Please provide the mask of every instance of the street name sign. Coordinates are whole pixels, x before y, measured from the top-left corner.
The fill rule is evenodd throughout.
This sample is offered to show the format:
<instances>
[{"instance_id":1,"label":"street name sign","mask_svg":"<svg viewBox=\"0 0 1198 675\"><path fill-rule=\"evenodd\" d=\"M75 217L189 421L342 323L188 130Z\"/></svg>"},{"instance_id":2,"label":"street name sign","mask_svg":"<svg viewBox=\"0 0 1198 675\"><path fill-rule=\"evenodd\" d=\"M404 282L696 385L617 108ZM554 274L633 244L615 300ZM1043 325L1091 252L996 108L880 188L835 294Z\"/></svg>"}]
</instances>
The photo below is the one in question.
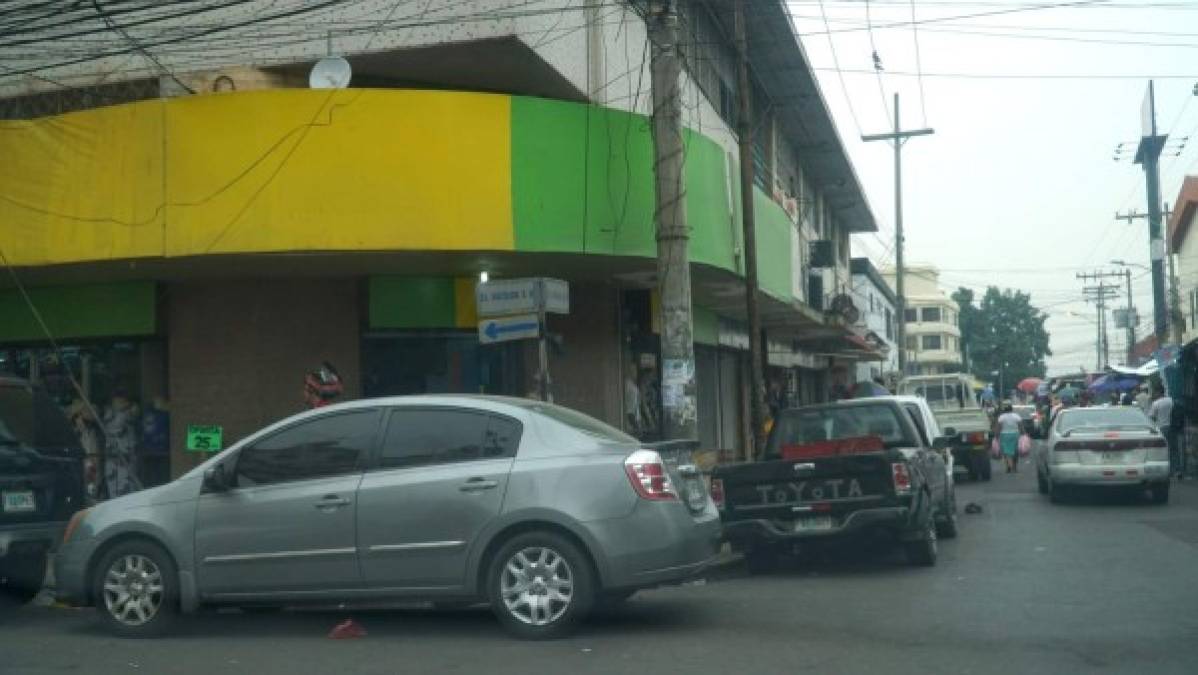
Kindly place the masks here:
<instances>
[{"instance_id":1,"label":"street name sign","mask_svg":"<svg viewBox=\"0 0 1198 675\"><path fill-rule=\"evenodd\" d=\"M569 290L568 283L562 280L547 278L523 278L519 279L494 280L476 285L476 300L477 312L480 317L496 317L527 313L544 312L563 314L569 313Z\"/></svg>"},{"instance_id":2,"label":"street name sign","mask_svg":"<svg viewBox=\"0 0 1198 675\"><path fill-rule=\"evenodd\" d=\"M535 314L523 314L519 315L485 319L481 321L478 326L479 341L483 344L487 344L513 340L536 338L540 336L539 325L539 317Z\"/></svg>"}]
</instances>

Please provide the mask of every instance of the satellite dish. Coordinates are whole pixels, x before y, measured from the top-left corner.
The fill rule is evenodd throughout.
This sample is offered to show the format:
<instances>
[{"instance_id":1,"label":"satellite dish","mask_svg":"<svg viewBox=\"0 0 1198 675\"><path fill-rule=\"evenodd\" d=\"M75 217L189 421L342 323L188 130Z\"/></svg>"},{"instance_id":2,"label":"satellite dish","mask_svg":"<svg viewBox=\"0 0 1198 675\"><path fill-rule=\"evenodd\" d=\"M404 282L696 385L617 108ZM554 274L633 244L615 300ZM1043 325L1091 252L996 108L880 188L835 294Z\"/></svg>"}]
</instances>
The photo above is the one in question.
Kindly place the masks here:
<instances>
[{"instance_id":1,"label":"satellite dish","mask_svg":"<svg viewBox=\"0 0 1198 675\"><path fill-rule=\"evenodd\" d=\"M330 57L323 58L314 65L309 76L309 87L315 89L342 89L348 86L352 75L352 69L350 63L342 57Z\"/></svg>"}]
</instances>

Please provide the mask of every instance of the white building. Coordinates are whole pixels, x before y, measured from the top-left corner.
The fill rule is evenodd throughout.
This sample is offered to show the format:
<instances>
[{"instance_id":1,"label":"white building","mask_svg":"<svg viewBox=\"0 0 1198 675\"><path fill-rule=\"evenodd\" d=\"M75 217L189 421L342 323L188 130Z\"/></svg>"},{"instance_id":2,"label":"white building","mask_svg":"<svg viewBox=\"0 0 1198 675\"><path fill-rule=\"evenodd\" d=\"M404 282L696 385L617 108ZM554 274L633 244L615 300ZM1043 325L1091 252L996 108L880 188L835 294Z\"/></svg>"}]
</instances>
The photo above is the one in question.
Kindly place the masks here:
<instances>
[{"instance_id":1,"label":"white building","mask_svg":"<svg viewBox=\"0 0 1198 675\"><path fill-rule=\"evenodd\" d=\"M898 373L898 353L896 339L895 309L897 301L893 290L868 258L852 258L850 262L852 277L852 294L854 303L861 314L856 327L865 332L866 339L876 343L884 358L879 361L860 362L857 366L857 381L872 380L876 378L888 379Z\"/></svg>"},{"instance_id":2,"label":"white building","mask_svg":"<svg viewBox=\"0 0 1198 675\"><path fill-rule=\"evenodd\" d=\"M920 375L959 371L962 364L961 337L957 303L939 286L939 270L933 265L907 265L904 276L906 302L905 317L907 368L909 374ZM883 274L888 283L895 285L895 275L893 270L888 270Z\"/></svg>"}]
</instances>

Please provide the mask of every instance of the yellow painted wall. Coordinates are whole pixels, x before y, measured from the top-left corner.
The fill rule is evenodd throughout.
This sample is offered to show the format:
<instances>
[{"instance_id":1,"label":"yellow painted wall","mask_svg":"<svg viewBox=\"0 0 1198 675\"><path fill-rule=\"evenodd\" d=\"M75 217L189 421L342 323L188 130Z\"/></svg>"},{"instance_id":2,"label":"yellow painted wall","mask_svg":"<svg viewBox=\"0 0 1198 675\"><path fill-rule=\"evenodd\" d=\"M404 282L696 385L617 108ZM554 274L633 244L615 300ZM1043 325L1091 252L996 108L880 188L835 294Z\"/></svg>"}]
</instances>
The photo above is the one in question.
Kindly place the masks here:
<instances>
[{"instance_id":1,"label":"yellow painted wall","mask_svg":"<svg viewBox=\"0 0 1198 675\"><path fill-rule=\"evenodd\" d=\"M321 250L512 250L509 97L474 93L377 90L312 91L295 89L178 98L104 108L30 122L0 122L0 244L13 265L34 265L140 257Z\"/></svg>"}]
</instances>

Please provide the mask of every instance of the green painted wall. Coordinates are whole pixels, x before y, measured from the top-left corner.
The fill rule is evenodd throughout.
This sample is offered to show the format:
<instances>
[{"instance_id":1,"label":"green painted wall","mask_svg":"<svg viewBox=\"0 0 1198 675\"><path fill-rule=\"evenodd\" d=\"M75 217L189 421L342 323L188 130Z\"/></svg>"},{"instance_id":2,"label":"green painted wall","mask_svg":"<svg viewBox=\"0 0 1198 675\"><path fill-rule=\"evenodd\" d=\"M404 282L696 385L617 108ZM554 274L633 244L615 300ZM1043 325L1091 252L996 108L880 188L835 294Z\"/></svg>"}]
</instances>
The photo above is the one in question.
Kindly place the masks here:
<instances>
[{"instance_id":1,"label":"green painted wall","mask_svg":"<svg viewBox=\"0 0 1198 675\"><path fill-rule=\"evenodd\" d=\"M44 287L28 289L31 300L56 340L64 340L106 337L149 335L156 333L156 285L152 282L128 282L82 286ZM0 342L23 342L44 341L46 337L24 299L17 290L0 290Z\"/></svg>"},{"instance_id":2,"label":"green painted wall","mask_svg":"<svg viewBox=\"0 0 1198 675\"><path fill-rule=\"evenodd\" d=\"M591 253L653 257L656 253L653 218L655 204L651 134L647 117L599 107L527 97L512 97L512 182L514 239L517 250ZM733 253L742 243L738 180L732 182L733 205L729 206L729 176L738 170L718 143L688 129L685 134L686 156L687 217L691 230L691 261L741 273L740 264ZM755 190L759 276L762 289L774 297L790 301L793 227L782 209L759 190Z\"/></svg>"},{"instance_id":3,"label":"green painted wall","mask_svg":"<svg viewBox=\"0 0 1198 675\"><path fill-rule=\"evenodd\" d=\"M513 218L516 250L579 252L653 257L656 251L653 220L655 203L651 136L647 117L599 107L516 96L512 100L512 172ZM727 198L726 159L720 146L704 136L688 131L685 137L687 157L686 172L688 220L692 229L691 260L732 270L734 263L732 250L739 237L731 224Z\"/></svg>"},{"instance_id":4,"label":"green painted wall","mask_svg":"<svg viewBox=\"0 0 1198 675\"><path fill-rule=\"evenodd\" d=\"M453 277L420 277L374 276L369 279L368 295L369 326L374 329L397 328L443 328L455 326L455 286Z\"/></svg>"}]
</instances>

